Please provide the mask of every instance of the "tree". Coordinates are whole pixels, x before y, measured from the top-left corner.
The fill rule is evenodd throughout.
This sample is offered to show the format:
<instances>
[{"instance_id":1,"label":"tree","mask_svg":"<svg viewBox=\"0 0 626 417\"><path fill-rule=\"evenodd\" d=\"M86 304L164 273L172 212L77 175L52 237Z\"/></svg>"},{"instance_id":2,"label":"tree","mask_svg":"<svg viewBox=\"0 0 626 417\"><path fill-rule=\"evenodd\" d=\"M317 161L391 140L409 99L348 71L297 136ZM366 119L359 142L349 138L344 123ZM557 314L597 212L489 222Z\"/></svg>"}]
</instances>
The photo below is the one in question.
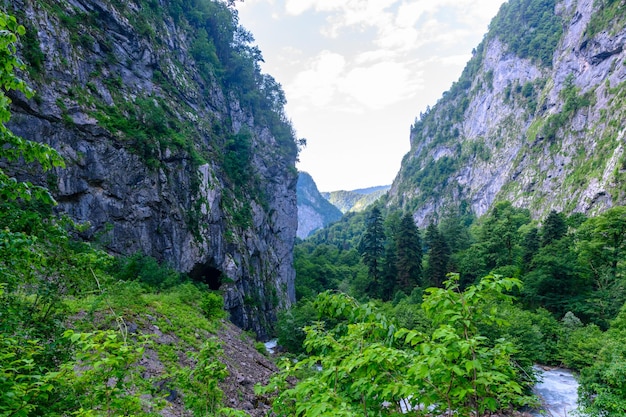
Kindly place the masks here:
<instances>
[{"instance_id":1,"label":"tree","mask_svg":"<svg viewBox=\"0 0 626 417\"><path fill-rule=\"evenodd\" d=\"M414 287L421 284L422 266L422 243L419 229L416 225L411 214L407 212L402 218L395 238L396 250L397 282L397 287L407 294L411 292Z\"/></svg>"},{"instance_id":2,"label":"tree","mask_svg":"<svg viewBox=\"0 0 626 417\"><path fill-rule=\"evenodd\" d=\"M626 369L624 365L626 361L626 305L622 307L617 317L611 324L611 328L602 335L601 348L594 358L591 366L584 368L581 372L579 394L579 401L583 415L593 417L618 416L626 415Z\"/></svg>"},{"instance_id":3,"label":"tree","mask_svg":"<svg viewBox=\"0 0 626 417\"><path fill-rule=\"evenodd\" d=\"M552 210L548 215L545 220L541 232L541 246L546 246L555 241L560 239L566 235L568 227L566 223L565 216L561 213L557 213L556 211Z\"/></svg>"},{"instance_id":4,"label":"tree","mask_svg":"<svg viewBox=\"0 0 626 417\"><path fill-rule=\"evenodd\" d=\"M586 271L586 275L593 285L593 293L588 301L589 312L602 327L606 327L606 319L613 318L626 299L626 263L625 259L626 249L626 207L621 206L610 209L598 216L587 220L579 228L576 234L578 255L579 262Z\"/></svg>"},{"instance_id":5,"label":"tree","mask_svg":"<svg viewBox=\"0 0 626 417\"><path fill-rule=\"evenodd\" d=\"M574 246L571 238L565 237L541 248L533 258L532 263L532 271L524 276L524 292L526 296L526 302L531 306L536 307L541 306L552 312L559 320L567 311L571 310L580 315L580 303L583 296L589 289L587 284L582 277L578 266L576 253L572 250Z\"/></svg>"},{"instance_id":6,"label":"tree","mask_svg":"<svg viewBox=\"0 0 626 417\"><path fill-rule=\"evenodd\" d=\"M425 277L429 280L429 284L437 287L441 287L448 271L449 253L449 249L447 243L435 224L431 221L426 231L425 242L428 249L427 253L428 257L427 267L425 273Z\"/></svg>"},{"instance_id":7,"label":"tree","mask_svg":"<svg viewBox=\"0 0 626 417\"><path fill-rule=\"evenodd\" d=\"M484 219L480 232L479 241L483 249L487 268L491 271L497 268L505 266L517 265L521 247L519 245L521 236L519 232L520 226L530 223L531 220L529 210L517 208L507 201L503 201L495 204L495 205Z\"/></svg>"},{"instance_id":8,"label":"tree","mask_svg":"<svg viewBox=\"0 0 626 417\"><path fill-rule=\"evenodd\" d=\"M361 255L363 263L367 266L370 280L366 289L367 293L371 296L380 296L381 272L383 256L385 252L385 235L383 225L382 215L379 208L374 207L369 213L366 219L366 229L359 245L359 251Z\"/></svg>"}]
</instances>

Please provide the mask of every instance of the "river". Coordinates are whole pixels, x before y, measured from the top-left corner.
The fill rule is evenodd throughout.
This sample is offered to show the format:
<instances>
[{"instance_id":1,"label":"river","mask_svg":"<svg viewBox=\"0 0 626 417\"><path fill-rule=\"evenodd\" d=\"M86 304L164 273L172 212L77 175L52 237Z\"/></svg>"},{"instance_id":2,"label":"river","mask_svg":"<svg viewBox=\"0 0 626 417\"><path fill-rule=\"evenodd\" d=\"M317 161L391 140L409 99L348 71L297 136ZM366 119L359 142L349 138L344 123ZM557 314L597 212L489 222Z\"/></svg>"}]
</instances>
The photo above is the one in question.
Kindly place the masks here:
<instances>
[{"instance_id":1,"label":"river","mask_svg":"<svg viewBox=\"0 0 626 417\"><path fill-rule=\"evenodd\" d=\"M539 417L549 416L556 417L567 417L580 416L574 412L577 408L578 388L578 383L574 375L569 371L561 368L545 369L537 366L535 369L540 380L534 388L535 393L541 397L547 414L536 413L532 416Z\"/></svg>"}]
</instances>

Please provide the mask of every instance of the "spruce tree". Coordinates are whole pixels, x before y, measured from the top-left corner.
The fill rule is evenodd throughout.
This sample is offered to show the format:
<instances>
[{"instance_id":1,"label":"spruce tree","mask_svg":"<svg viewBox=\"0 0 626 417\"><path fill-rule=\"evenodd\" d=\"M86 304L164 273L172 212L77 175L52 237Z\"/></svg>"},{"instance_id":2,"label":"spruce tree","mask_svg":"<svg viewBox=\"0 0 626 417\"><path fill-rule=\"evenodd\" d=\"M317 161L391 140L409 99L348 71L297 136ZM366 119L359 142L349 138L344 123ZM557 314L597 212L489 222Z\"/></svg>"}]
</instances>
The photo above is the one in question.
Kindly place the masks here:
<instances>
[{"instance_id":1,"label":"spruce tree","mask_svg":"<svg viewBox=\"0 0 626 417\"><path fill-rule=\"evenodd\" d=\"M565 217L562 213L558 213L554 210L552 210L545 219L544 224L542 228L541 239L541 246L544 247L560 239L566 235L568 227L566 223Z\"/></svg>"},{"instance_id":2,"label":"spruce tree","mask_svg":"<svg viewBox=\"0 0 626 417\"><path fill-rule=\"evenodd\" d=\"M431 285L437 287L442 287L443 283L446 279L446 275L448 271L448 264L450 255L448 246L443 236L439 231L436 225L432 221L427 228L425 239L428 250L428 262L426 272L426 277Z\"/></svg>"},{"instance_id":3,"label":"spruce tree","mask_svg":"<svg viewBox=\"0 0 626 417\"><path fill-rule=\"evenodd\" d=\"M416 225L411 214L407 213L401 219L400 226L395 239L396 249L397 288L409 294L414 287L421 284L422 272L422 243L419 229Z\"/></svg>"},{"instance_id":4,"label":"spruce tree","mask_svg":"<svg viewBox=\"0 0 626 417\"><path fill-rule=\"evenodd\" d=\"M370 280L366 288L366 292L371 296L381 296L381 276L382 262L385 251L384 243L385 237L382 216L379 208L375 207L368 213L366 220L366 230L359 244L359 251L361 255L363 264L367 267Z\"/></svg>"}]
</instances>

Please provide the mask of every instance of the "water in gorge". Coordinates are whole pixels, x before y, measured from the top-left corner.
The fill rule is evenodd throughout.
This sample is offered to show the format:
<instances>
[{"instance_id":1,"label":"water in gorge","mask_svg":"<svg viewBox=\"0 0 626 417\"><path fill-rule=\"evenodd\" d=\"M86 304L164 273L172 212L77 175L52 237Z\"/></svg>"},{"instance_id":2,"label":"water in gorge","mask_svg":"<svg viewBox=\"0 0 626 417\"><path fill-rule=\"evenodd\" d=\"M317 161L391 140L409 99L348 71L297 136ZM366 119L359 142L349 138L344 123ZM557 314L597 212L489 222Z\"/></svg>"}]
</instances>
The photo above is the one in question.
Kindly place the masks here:
<instances>
[{"instance_id":1,"label":"water in gorge","mask_svg":"<svg viewBox=\"0 0 626 417\"><path fill-rule=\"evenodd\" d=\"M537 366L535 369L540 382L537 383L534 390L537 395L539 395L544 405L544 412L535 412L532 416L539 417L543 416L554 417L569 417L580 416L574 411L577 409L578 387L578 382L572 372L561 368L549 369L545 369Z\"/></svg>"}]
</instances>

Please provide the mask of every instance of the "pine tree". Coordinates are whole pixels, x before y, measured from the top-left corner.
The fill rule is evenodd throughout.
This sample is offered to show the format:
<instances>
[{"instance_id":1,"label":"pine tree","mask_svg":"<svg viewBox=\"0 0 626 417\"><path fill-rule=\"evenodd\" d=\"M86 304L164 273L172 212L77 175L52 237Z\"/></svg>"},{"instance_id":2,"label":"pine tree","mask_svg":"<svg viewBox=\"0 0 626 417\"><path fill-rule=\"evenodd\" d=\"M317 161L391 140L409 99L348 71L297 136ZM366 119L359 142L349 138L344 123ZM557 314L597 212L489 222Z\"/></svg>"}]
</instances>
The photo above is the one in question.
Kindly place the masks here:
<instances>
[{"instance_id":1,"label":"pine tree","mask_svg":"<svg viewBox=\"0 0 626 417\"><path fill-rule=\"evenodd\" d=\"M416 225L411 214L407 213L402 217L399 229L395 238L396 250L397 287L409 295L414 287L421 284L422 272L422 243L419 229Z\"/></svg>"},{"instance_id":2,"label":"pine tree","mask_svg":"<svg viewBox=\"0 0 626 417\"><path fill-rule=\"evenodd\" d=\"M540 239L538 230L536 227L532 227L524 236L522 243L522 261L521 270L525 272L529 271L531 267L531 263L533 258L538 251L540 247Z\"/></svg>"},{"instance_id":3,"label":"pine tree","mask_svg":"<svg viewBox=\"0 0 626 417\"><path fill-rule=\"evenodd\" d=\"M548 215L545 220L541 232L541 246L544 247L548 245L553 242L558 240L565 236L568 228L566 223L565 216L561 213L557 213L556 211L552 210Z\"/></svg>"},{"instance_id":4,"label":"pine tree","mask_svg":"<svg viewBox=\"0 0 626 417\"><path fill-rule=\"evenodd\" d=\"M445 281L448 270L448 264L450 255L448 246L443 236L438 230L437 226L432 221L427 228L425 239L428 250L428 262L426 272L425 274L431 285L438 287L442 287L444 281Z\"/></svg>"},{"instance_id":5,"label":"pine tree","mask_svg":"<svg viewBox=\"0 0 626 417\"><path fill-rule=\"evenodd\" d=\"M370 277L370 281L365 291L371 296L380 296L381 290L380 286L381 276L382 262L385 251L384 243L385 241L385 236L381 211L375 206L369 213L366 219L366 230L359 244L359 251L361 255L363 263L368 269L368 273Z\"/></svg>"}]
</instances>

